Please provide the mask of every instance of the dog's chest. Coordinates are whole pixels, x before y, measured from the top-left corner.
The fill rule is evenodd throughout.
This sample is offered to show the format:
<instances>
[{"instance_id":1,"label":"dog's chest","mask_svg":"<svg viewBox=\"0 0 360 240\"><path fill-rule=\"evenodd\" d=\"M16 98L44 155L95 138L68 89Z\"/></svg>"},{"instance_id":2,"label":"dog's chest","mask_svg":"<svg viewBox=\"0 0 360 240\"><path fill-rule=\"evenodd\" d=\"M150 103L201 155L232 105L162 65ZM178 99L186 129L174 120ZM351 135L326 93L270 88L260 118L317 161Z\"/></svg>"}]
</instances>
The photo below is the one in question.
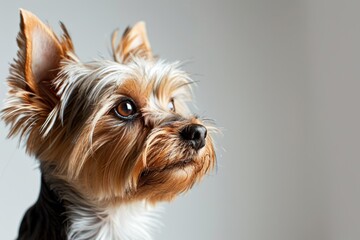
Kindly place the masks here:
<instances>
[{"instance_id":1,"label":"dog's chest","mask_svg":"<svg viewBox=\"0 0 360 240\"><path fill-rule=\"evenodd\" d=\"M100 211L94 211L93 209L83 208L72 208L69 215L70 219L70 223L68 237L71 240L110 240L108 239L117 240L152 240L151 233L159 228L161 224L158 219L159 210L149 206L144 202L140 202L127 205L124 205L117 208L111 208Z\"/></svg>"}]
</instances>

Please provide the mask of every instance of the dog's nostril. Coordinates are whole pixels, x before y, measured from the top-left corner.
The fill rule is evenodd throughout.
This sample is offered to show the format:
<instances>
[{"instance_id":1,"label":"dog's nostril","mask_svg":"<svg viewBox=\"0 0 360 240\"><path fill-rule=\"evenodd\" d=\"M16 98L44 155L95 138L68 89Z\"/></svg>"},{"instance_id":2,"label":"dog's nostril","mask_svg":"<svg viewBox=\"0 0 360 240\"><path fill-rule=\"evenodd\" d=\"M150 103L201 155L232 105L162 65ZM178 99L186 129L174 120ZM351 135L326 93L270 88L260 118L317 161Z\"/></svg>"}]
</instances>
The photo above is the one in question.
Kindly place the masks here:
<instances>
[{"instance_id":1,"label":"dog's nostril","mask_svg":"<svg viewBox=\"0 0 360 240\"><path fill-rule=\"evenodd\" d=\"M200 131L199 133L198 131L194 133L194 135L193 139L197 139L201 138Z\"/></svg>"},{"instance_id":2,"label":"dog's nostril","mask_svg":"<svg viewBox=\"0 0 360 240\"><path fill-rule=\"evenodd\" d=\"M207 130L203 125L197 124L190 124L182 129L180 133L180 134L183 139L184 140L188 141L195 150L198 150L204 147L205 145L205 139L207 134Z\"/></svg>"}]
</instances>

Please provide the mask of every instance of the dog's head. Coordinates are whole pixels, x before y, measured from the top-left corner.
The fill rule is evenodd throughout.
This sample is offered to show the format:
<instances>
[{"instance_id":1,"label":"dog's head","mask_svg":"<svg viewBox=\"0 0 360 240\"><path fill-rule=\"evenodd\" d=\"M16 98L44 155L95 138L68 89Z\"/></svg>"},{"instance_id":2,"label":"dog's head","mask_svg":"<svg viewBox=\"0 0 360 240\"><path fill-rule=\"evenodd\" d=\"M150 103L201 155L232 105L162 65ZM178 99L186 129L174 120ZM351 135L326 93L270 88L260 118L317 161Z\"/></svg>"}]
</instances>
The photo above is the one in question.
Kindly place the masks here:
<instances>
[{"instance_id":1,"label":"dog's head","mask_svg":"<svg viewBox=\"0 0 360 240\"><path fill-rule=\"evenodd\" d=\"M7 104L2 113L2 119L11 126L9 136L19 135L25 140L27 152L34 155L40 160L44 174L64 180L89 199L113 203L118 201L147 199L152 202L171 199L178 194L187 190L213 168L216 159L211 137L209 132L212 128L204 125L203 121L190 113L186 103L191 99L191 81L188 75L180 69L178 63L167 63L157 59L153 56L143 23L139 23L125 31L118 44L116 32L112 37L113 60L100 60L84 63L76 56L72 42L66 28L62 24L63 34L59 39L52 30L29 12L22 10L20 29L17 41L19 46L18 57L11 66L8 81L10 88Z\"/></svg>"}]
</instances>

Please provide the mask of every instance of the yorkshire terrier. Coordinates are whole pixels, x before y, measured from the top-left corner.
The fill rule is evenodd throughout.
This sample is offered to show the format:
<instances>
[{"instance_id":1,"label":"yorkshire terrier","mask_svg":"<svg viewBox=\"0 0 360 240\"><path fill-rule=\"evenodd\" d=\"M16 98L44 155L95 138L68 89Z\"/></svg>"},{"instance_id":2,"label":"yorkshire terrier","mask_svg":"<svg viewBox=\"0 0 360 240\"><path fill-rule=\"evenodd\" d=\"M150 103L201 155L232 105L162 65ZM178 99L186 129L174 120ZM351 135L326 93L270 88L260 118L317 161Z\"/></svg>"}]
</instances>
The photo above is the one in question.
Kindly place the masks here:
<instances>
[{"instance_id":1,"label":"yorkshire terrier","mask_svg":"<svg viewBox=\"0 0 360 240\"><path fill-rule=\"evenodd\" d=\"M10 128L9 137L17 135L24 141L27 153L36 157L39 161L42 175L41 188L38 200L25 214L19 229L18 239L54 240L61 239L134 240L151 239L151 229L157 224L152 209L158 202L171 200L176 196L188 190L214 167L216 160L212 139L209 133L213 128L204 124L205 120L191 114L187 104L191 99L191 78L179 68L179 63L168 63L158 59L152 53L144 23L140 22L131 28L127 28L119 42L116 30L112 36L112 60L97 60L89 62L81 62L75 53L72 40L65 26L61 22L62 34L59 38L50 28L29 11L20 10L20 31L17 38L18 50L17 57L11 65L8 79L9 91L1 117Z\"/></svg>"}]
</instances>

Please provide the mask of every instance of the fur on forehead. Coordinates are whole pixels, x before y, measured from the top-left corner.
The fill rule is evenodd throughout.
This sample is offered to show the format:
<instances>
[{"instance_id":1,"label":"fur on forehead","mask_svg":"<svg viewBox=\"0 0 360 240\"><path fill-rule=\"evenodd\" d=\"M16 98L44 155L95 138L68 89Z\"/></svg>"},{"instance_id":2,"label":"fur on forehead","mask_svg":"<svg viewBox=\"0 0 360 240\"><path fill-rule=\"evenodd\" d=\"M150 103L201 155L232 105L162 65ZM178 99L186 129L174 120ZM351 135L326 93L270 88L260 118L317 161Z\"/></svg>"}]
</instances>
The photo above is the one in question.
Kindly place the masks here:
<instances>
[{"instance_id":1,"label":"fur on forehead","mask_svg":"<svg viewBox=\"0 0 360 240\"><path fill-rule=\"evenodd\" d=\"M122 96L129 97L134 99L141 109L144 116L151 117L154 122L156 117L164 118L168 112L167 105L172 99L176 99L177 113L183 115L190 114L185 103L191 100L192 91L191 86L193 82L188 75L180 68L180 62L168 63L162 60L156 61L150 61L146 59L133 57L131 62L124 64L112 61L106 60L93 61L88 63L82 63L77 60L73 60L65 61L56 82L56 86L60 100L58 104L51 112L44 126L46 136L58 117L64 125L64 119L70 122L75 121L79 122L78 114L80 110L85 119L94 113L93 119L93 123L96 124L96 120L113 108Z\"/></svg>"}]
</instances>

